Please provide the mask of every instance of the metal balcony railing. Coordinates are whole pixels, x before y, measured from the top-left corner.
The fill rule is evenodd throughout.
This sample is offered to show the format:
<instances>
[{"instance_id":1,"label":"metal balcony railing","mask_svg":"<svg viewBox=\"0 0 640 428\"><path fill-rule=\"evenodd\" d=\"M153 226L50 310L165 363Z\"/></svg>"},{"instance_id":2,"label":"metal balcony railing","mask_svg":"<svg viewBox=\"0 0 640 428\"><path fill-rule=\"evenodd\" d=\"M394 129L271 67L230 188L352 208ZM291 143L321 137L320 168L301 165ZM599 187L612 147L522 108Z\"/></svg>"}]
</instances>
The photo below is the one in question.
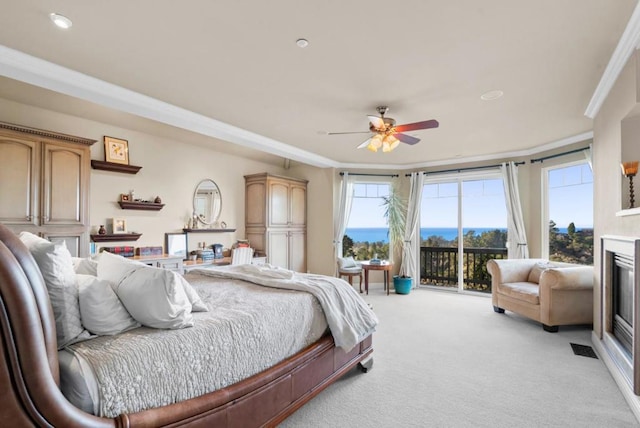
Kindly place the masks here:
<instances>
[{"instance_id":1,"label":"metal balcony railing","mask_svg":"<svg viewBox=\"0 0 640 428\"><path fill-rule=\"evenodd\" d=\"M420 247L420 284L443 286L458 286L458 249L445 247ZM507 248L464 248L463 253L464 285L465 289L491 293L491 278L486 268L487 261L491 259L507 259Z\"/></svg>"}]
</instances>

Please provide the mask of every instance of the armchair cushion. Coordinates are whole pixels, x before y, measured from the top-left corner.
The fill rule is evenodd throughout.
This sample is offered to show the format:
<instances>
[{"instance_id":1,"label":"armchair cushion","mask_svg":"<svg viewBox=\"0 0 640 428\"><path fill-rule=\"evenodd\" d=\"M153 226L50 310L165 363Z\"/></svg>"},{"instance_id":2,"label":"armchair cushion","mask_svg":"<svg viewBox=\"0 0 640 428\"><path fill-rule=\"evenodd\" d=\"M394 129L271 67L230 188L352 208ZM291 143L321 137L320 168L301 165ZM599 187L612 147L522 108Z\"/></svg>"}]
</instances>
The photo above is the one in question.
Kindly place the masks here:
<instances>
[{"instance_id":1,"label":"armchair cushion","mask_svg":"<svg viewBox=\"0 0 640 428\"><path fill-rule=\"evenodd\" d=\"M539 305L540 302L539 297L539 287L537 284L529 282L516 282L512 283L504 283L498 285L499 291L501 293L512 298L522 300L534 305Z\"/></svg>"},{"instance_id":2,"label":"armchair cushion","mask_svg":"<svg viewBox=\"0 0 640 428\"><path fill-rule=\"evenodd\" d=\"M538 262L532 267L528 277L528 282L539 284L540 280L540 276L545 269L556 267L556 265L552 263L544 261Z\"/></svg>"},{"instance_id":3,"label":"armchair cushion","mask_svg":"<svg viewBox=\"0 0 640 428\"><path fill-rule=\"evenodd\" d=\"M356 262L353 257L341 257L343 258L338 258L338 264L339 270L344 271L347 269L352 268L356 268L360 269L360 268Z\"/></svg>"}]
</instances>

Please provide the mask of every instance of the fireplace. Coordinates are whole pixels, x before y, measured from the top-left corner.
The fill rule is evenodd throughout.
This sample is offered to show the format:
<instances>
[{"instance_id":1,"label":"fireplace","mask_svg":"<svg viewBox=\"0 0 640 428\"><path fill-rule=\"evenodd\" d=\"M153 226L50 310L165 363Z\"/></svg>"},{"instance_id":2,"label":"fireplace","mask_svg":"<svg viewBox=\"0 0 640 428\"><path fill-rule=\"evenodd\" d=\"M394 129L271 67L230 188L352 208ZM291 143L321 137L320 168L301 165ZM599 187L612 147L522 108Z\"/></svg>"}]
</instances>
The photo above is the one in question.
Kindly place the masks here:
<instances>
[{"instance_id":1,"label":"fireplace","mask_svg":"<svg viewBox=\"0 0 640 428\"><path fill-rule=\"evenodd\" d=\"M602 345L635 394L640 396L640 320L638 316L640 309L640 292L636 292L640 283L640 266L638 262L640 255L640 239L611 236L603 236L602 241L602 248L601 279L603 292L601 308L602 314Z\"/></svg>"}]
</instances>

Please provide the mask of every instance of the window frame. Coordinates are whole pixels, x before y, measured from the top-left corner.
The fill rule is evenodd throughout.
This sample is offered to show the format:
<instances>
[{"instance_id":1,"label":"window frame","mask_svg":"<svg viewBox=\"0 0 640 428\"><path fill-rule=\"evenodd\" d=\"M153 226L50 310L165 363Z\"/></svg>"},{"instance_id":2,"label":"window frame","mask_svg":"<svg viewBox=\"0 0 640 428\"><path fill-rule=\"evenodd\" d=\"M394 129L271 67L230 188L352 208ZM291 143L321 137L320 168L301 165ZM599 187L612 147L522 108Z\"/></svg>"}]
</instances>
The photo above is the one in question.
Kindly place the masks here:
<instances>
[{"instance_id":1,"label":"window frame","mask_svg":"<svg viewBox=\"0 0 640 428\"><path fill-rule=\"evenodd\" d=\"M541 232L541 258L549 260L549 224L550 220L549 205L549 171L554 170L568 168L573 166L584 165L588 166L589 162L585 159L576 159L576 160L564 162L542 167L541 170ZM593 185L594 183L592 179L592 193L594 192ZM592 207L592 222L594 213ZM595 250L595 241L594 243L594 252Z\"/></svg>"}]
</instances>

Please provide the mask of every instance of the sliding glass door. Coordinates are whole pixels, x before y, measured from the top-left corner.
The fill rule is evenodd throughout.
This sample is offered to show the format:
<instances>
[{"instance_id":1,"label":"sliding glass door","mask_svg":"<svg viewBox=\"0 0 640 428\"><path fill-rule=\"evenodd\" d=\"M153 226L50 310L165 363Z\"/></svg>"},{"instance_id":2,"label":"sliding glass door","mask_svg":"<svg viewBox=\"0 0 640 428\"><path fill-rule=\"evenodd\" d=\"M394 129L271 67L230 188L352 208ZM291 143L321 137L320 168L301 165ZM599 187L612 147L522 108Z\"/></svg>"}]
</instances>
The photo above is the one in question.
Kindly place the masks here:
<instances>
[{"instance_id":1,"label":"sliding glass door","mask_svg":"<svg viewBox=\"0 0 640 428\"><path fill-rule=\"evenodd\" d=\"M429 181L424 185L421 209L421 241L420 260L421 284L451 289L459 291L466 290L485 292L490 292L490 278L486 270L486 261L492 258L506 258L507 218L502 179L494 173L490 175L457 177Z\"/></svg>"}]
</instances>

